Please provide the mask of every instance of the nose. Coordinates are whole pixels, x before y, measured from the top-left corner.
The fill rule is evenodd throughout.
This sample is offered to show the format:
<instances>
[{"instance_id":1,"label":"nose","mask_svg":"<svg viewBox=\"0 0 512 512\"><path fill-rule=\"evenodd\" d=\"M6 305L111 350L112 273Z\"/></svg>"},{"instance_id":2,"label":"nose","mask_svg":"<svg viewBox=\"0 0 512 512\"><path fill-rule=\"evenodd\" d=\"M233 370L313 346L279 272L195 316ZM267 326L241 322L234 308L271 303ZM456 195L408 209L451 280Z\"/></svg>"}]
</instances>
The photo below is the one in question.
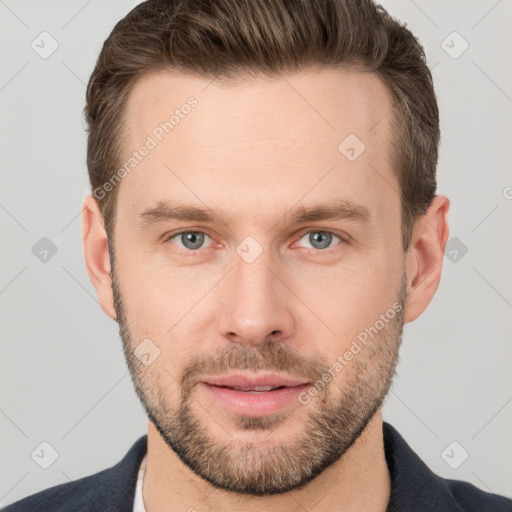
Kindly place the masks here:
<instances>
[{"instance_id":1,"label":"nose","mask_svg":"<svg viewBox=\"0 0 512 512\"><path fill-rule=\"evenodd\" d=\"M295 326L293 310L294 306L293 295L286 283L286 276L278 272L267 253L263 252L256 261L249 263L240 258L235 259L234 267L223 284L222 310L218 318L220 333L223 337L233 342L249 345L258 345L270 341L284 340L292 335Z\"/></svg>"}]
</instances>

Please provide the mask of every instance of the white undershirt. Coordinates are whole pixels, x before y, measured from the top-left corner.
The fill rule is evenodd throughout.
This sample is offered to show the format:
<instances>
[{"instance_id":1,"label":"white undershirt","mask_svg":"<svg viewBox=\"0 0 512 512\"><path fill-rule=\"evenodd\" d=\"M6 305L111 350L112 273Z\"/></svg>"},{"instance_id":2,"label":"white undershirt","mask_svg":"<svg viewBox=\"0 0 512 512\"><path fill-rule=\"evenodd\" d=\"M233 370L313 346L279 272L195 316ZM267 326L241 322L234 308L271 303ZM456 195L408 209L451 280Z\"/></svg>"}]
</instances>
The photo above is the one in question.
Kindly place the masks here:
<instances>
[{"instance_id":1,"label":"white undershirt","mask_svg":"<svg viewBox=\"0 0 512 512\"><path fill-rule=\"evenodd\" d=\"M145 506L144 506L142 490L147 460L147 454L146 452L139 468L136 485L133 512L146 512Z\"/></svg>"}]
</instances>

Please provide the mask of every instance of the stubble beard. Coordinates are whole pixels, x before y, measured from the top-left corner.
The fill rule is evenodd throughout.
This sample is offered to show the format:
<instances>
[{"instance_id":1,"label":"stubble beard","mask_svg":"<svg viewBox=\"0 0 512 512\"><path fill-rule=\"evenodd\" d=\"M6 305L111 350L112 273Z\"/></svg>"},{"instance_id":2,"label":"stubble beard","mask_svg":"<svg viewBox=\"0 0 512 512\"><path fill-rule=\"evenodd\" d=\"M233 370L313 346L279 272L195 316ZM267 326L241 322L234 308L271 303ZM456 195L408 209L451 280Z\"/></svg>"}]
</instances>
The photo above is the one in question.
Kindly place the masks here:
<instances>
[{"instance_id":1,"label":"stubble beard","mask_svg":"<svg viewBox=\"0 0 512 512\"><path fill-rule=\"evenodd\" d=\"M298 405L308 409L302 432L286 443L273 444L272 434L281 427L285 428L287 413L258 417L234 417L229 424L221 426L233 435L223 442L213 434L207 425L221 421L208 414L194 398L195 376L203 375L214 369L219 373L244 369L252 372L264 369L297 375L298 369L311 377L313 383L331 366L320 360L307 360L292 351L288 346L275 342L265 343L255 349L236 343L213 356L205 355L194 358L183 370L179 378L180 400L178 405L170 404L158 373L148 372L132 352L137 345L130 330L114 267L112 267L114 300L124 352L136 393L148 416L167 445L197 475L217 488L244 495L255 496L275 495L301 488L342 457L359 437L381 406L390 388L395 371L404 323L403 318L406 299L406 276L404 272L397 300L401 307L394 318L343 368L344 379L342 387L338 387L335 379L307 405ZM236 431L265 432L264 440L254 443L236 439ZM295 408L288 414L294 414Z\"/></svg>"}]
</instances>

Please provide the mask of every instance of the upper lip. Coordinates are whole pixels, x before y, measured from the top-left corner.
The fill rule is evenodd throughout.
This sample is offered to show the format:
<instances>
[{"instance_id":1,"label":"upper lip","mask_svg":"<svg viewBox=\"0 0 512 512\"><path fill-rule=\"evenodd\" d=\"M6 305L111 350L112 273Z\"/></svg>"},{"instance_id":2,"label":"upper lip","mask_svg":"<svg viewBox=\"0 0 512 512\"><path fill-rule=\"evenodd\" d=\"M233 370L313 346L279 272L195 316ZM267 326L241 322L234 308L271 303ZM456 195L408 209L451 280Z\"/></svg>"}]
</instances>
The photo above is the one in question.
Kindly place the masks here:
<instances>
[{"instance_id":1,"label":"upper lip","mask_svg":"<svg viewBox=\"0 0 512 512\"><path fill-rule=\"evenodd\" d=\"M293 377L285 375L273 374L255 375L239 374L231 374L233 375L214 376L203 379L204 382L210 385L246 389L252 389L258 387L282 387L280 386L292 387L310 383L307 380L300 378Z\"/></svg>"}]
</instances>

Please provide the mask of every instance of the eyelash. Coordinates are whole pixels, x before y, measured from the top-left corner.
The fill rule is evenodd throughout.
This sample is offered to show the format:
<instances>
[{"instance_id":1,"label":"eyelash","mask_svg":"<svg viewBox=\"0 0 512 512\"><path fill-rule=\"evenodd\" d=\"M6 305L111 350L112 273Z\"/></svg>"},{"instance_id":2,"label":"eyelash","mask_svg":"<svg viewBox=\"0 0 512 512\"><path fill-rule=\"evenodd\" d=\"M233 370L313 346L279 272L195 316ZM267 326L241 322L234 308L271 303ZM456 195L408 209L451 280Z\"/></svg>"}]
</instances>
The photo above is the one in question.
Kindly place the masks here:
<instances>
[{"instance_id":1,"label":"eyelash","mask_svg":"<svg viewBox=\"0 0 512 512\"><path fill-rule=\"evenodd\" d=\"M339 239L339 243L331 247L328 247L324 249L306 248L307 250L317 252L327 252L332 249L335 249L339 245L348 244L348 239L332 231L320 229L309 229L304 230L299 233L295 243L299 241L306 235L310 233L325 233L330 234ZM171 240L185 233L198 233L203 234L213 240L213 238L207 232L199 230L187 229L169 235L164 238L164 243L171 242ZM204 248L202 247L196 250L179 247L177 248L186 253L197 253L204 249L205 251L208 247Z\"/></svg>"}]
</instances>

